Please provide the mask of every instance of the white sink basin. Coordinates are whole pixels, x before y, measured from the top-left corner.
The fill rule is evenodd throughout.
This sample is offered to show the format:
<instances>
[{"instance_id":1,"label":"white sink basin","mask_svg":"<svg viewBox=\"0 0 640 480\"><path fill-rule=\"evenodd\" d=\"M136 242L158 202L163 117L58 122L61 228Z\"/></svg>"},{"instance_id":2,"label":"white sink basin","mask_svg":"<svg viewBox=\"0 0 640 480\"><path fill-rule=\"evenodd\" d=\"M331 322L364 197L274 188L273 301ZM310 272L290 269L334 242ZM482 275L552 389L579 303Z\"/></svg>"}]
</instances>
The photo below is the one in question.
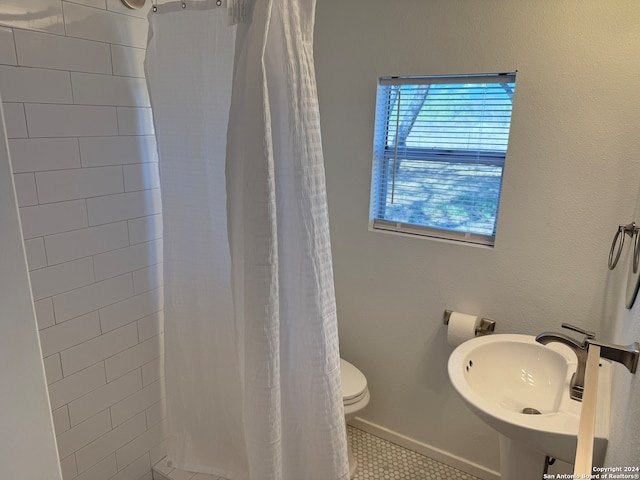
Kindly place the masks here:
<instances>
[{"instance_id":1,"label":"white sink basin","mask_svg":"<svg viewBox=\"0 0 640 480\"><path fill-rule=\"evenodd\" d=\"M572 374L576 371L577 358L569 348L558 343L543 345L535 341L533 335L497 334L475 338L462 344L455 349L449 358L448 371L451 382L468 407L484 421L502 435L546 456L557 458L570 463L574 463L580 413L582 404L569 396L569 386ZM601 359L598 387L596 433L594 452L594 464L601 463L604 458L609 430L611 377L611 363ZM528 409L534 409L540 414L527 414Z\"/></svg>"}]
</instances>

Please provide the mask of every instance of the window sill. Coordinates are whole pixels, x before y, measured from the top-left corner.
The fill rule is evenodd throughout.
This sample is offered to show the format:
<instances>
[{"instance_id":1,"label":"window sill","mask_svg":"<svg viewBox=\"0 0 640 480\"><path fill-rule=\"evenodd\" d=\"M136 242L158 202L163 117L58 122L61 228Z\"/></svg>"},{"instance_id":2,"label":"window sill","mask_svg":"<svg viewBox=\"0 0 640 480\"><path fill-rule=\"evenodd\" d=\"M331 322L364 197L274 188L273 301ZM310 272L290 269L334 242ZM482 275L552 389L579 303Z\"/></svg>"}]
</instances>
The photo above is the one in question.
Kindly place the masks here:
<instances>
[{"instance_id":1,"label":"window sill","mask_svg":"<svg viewBox=\"0 0 640 480\"><path fill-rule=\"evenodd\" d=\"M480 235L447 230L442 230L376 219L369 223L369 231L374 232L378 232L412 238L419 238L432 240L451 244L464 245L488 249L493 249L495 244L495 237Z\"/></svg>"}]
</instances>

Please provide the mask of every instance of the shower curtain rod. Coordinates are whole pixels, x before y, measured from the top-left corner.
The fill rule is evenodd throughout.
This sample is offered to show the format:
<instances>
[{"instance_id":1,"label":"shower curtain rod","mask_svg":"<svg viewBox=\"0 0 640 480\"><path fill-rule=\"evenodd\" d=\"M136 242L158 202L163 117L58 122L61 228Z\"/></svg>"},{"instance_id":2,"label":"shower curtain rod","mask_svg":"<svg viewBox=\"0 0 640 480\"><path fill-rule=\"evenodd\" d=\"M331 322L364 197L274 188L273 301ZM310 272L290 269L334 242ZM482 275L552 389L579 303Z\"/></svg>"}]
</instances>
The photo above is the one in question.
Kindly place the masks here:
<instances>
[{"instance_id":1,"label":"shower curtain rod","mask_svg":"<svg viewBox=\"0 0 640 480\"><path fill-rule=\"evenodd\" d=\"M159 5L156 0L152 7L153 13L163 13L174 12L182 10L191 10L200 11L209 10L221 7L226 7L228 14L228 25L236 25L250 20L250 0L188 0L173 1Z\"/></svg>"},{"instance_id":2,"label":"shower curtain rod","mask_svg":"<svg viewBox=\"0 0 640 480\"><path fill-rule=\"evenodd\" d=\"M190 10L206 10L223 6L223 0L197 0L199 1L189 0L174 1L158 5L157 0L154 1L152 8L153 12L160 13L170 12L189 9Z\"/></svg>"}]
</instances>

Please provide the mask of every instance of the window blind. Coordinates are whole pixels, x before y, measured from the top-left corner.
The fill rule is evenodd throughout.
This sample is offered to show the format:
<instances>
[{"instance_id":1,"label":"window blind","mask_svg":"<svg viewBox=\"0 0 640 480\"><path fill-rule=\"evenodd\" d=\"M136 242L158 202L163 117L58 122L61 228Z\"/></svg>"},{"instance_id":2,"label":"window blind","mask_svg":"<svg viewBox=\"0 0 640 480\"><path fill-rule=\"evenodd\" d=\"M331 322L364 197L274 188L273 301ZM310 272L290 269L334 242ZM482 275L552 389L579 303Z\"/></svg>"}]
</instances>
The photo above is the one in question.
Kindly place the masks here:
<instances>
[{"instance_id":1,"label":"window blind","mask_svg":"<svg viewBox=\"0 0 640 480\"><path fill-rule=\"evenodd\" d=\"M515 74L498 74L455 77L385 77L380 79L378 89L370 219L372 228L490 245L494 243L504 164L506 155L515 85Z\"/></svg>"}]
</instances>

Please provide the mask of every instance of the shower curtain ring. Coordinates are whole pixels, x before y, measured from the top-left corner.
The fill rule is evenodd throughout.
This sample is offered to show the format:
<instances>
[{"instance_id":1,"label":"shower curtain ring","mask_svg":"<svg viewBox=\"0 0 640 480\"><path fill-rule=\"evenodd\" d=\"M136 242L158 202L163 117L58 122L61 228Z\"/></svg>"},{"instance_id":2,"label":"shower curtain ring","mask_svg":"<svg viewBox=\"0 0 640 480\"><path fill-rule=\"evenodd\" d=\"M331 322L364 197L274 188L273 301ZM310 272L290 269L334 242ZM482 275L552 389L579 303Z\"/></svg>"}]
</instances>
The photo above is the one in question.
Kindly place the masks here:
<instances>
[{"instance_id":1,"label":"shower curtain ring","mask_svg":"<svg viewBox=\"0 0 640 480\"><path fill-rule=\"evenodd\" d=\"M182 2L182 8L185 9L186 9L186 2Z\"/></svg>"},{"instance_id":2,"label":"shower curtain ring","mask_svg":"<svg viewBox=\"0 0 640 480\"><path fill-rule=\"evenodd\" d=\"M620 225L617 230L612 243L609 255L608 269L612 270L616 267L624 245L625 235L625 225ZM620 242L617 241L620 237ZM616 246L618 247L616 252Z\"/></svg>"}]
</instances>

